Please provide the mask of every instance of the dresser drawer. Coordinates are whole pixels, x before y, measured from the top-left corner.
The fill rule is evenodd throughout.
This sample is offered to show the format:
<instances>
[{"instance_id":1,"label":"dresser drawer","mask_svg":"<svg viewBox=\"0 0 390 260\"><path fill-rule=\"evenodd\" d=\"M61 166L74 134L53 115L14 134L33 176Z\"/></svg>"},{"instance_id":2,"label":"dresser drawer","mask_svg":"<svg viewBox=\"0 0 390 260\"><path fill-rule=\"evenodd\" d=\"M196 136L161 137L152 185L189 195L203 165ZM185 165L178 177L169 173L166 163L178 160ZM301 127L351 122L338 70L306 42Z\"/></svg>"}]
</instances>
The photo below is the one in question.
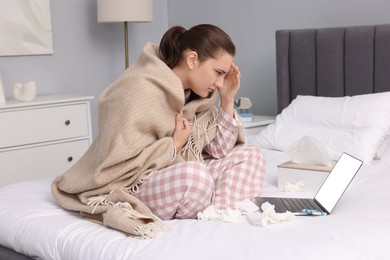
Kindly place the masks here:
<instances>
[{"instance_id":1,"label":"dresser drawer","mask_svg":"<svg viewBox=\"0 0 390 260\"><path fill-rule=\"evenodd\" d=\"M4 110L0 111L0 127L1 131L0 140L0 148L37 143L71 138L85 136L89 135L88 120L88 112L86 104L73 104L71 105L40 107L36 108L22 109Z\"/></svg>"},{"instance_id":2,"label":"dresser drawer","mask_svg":"<svg viewBox=\"0 0 390 260\"><path fill-rule=\"evenodd\" d=\"M81 157L89 147L89 139L83 140L51 144L29 148L10 150L6 152L0 152L0 163L1 167L0 176L0 186L19 181L23 181L43 178L57 176L62 174L81 158Z\"/></svg>"}]
</instances>

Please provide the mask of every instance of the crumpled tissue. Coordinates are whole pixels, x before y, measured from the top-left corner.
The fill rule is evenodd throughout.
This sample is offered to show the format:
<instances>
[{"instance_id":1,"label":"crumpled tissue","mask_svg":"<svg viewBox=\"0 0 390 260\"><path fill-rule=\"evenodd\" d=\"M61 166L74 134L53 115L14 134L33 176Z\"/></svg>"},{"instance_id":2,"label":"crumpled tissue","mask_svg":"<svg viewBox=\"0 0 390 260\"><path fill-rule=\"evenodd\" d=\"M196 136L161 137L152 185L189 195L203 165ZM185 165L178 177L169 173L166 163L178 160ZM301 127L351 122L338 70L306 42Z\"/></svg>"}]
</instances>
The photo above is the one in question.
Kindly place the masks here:
<instances>
[{"instance_id":1,"label":"crumpled tissue","mask_svg":"<svg viewBox=\"0 0 390 260\"><path fill-rule=\"evenodd\" d=\"M306 184L302 181L299 181L294 184L295 183L291 183L287 181L286 180L283 187L283 191L286 192L296 192L302 190L302 187L306 186L304 185Z\"/></svg>"},{"instance_id":2,"label":"crumpled tissue","mask_svg":"<svg viewBox=\"0 0 390 260\"><path fill-rule=\"evenodd\" d=\"M198 212L197 216L198 220L219 220L230 223L233 223L238 221L241 215L244 215L252 213L259 210L258 206L248 199L239 202L235 204L235 209L232 209L228 208L224 210L222 210L216 209L214 205L212 205L208 207L204 210L200 212Z\"/></svg>"},{"instance_id":3,"label":"crumpled tissue","mask_svg":"<svg viewBox=\"0 0 390 260\"><path fill-rule=\"evenodd\" d=\"M295 220L295 215L291 212L287 211L284 213L276 213L275 210L275 206L271 204L268 202L264 202L261 206L262 211L261 218L259 221L255 221L251 219L247 215L247 219L250 224L256 226L264 227L268 225L269 224L277 224L287 222L294 222Z\"/></svg>"},{"instance_id":4,"label":"crumpled tissue","mask_svg":"<svg viewBox=\"0 0 390 260\"><path fill-rule=\"evenodd\" d=\"M286 152L290 160L294 163L312 165L316 165L331 166L331 155L330 148L326 145L317 139L313 137L309 136L304 136L298 141L289 147Z\"/></svg>"},{"instance_id":5,"label":"crumpled tissue","mask_svg":"<svg viewBox=\"0 0 390 260\"><path fill-rule=\"evenodd\" d=\"M214 205L211 205L204 210L200 212L198 212L197 216L198 220L221 220L225 222L231 223L236 222L241 215L241 212L238 210L227 208L229 209L222 210L216 209Z\"/></svg>"},{"instance_id":6,"label":"crumpled tissue","mask_svg":"<svg viewBox=\"0 0 390 260\"><path fill-rule=\"evenodd\" d=\"M262 226L266 226L268 223L277 224L275 223L286 222L293 222L295 219L295 215L291 212L287 211L284 213L276 213L274 207L275 209L275 206L267 202L266 202L262 204L261 208L263 212L261 222Z\"/></svg>"},{"instance_id":7,"label":"crumpled tissue","mask_svg":"<svg viewBox=\"0 0 390 260\"><path fill-rule=\"evenodd\" d=\"M248 199L244 199L246 200L241 201L237 203L236 202L235 208L240 210L243 215L249 214L255 212L259 210L259 207L254 203L250 200Z\"/></svg>"},{"instance_id":8,"label":"crumpled tissue","mask_svg":"<svg viewBox=\"0 0 390 260\"><path fill-rule=\"evenodd\" d=\"M275 213L275 206L267 202L263 203L261 206L262 212L260 215L260 221L253 220L248 216L252 213L259 211L259 207L248 199L247 199L237 203L236 202L235 209L229 209L222 210L216 209L213 204L197 214L198 220L219 220L230 223L234 223L238 221L241 215L244 215L247 220L251 225L264 227L270 224L275 224L287 222L291 222L295 221L295 215L287 210L285 213Z\"/></svg>"}]
</instances>

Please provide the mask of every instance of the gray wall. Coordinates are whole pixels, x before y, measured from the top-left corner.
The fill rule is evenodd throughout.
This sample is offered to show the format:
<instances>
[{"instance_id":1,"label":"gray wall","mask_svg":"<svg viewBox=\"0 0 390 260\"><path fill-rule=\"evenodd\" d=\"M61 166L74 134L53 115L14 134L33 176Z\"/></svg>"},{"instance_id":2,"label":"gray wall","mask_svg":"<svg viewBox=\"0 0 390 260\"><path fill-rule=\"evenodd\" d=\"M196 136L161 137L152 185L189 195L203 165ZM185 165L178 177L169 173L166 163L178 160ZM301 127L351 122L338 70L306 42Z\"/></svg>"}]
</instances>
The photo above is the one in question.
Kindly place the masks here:
<instances>
[{"instance_id":1,"label":"gray wall","mask_svg":"<svg viewBox=\"0 0 390 260\"><path fill-rule=\"evenodd\" d=\"M290 29L320 27L328 27L373 24L390 23L390 0L384 0L283 0L270 1L260 0L245 0L241 1L235 0L168 0L169 20L169 26L180 24L188 27L200 23L212 23L221 27L230 34L237 47L237 52L235 60L241 71L242 75L239 96L246 96L252 99L254 113L265 115L273 115L277 114L276 95L276 79L274 37L276 29Z\"/></svg>"},{"instance_id":2,"label":"gray wall","mask_svg":"<svg viewBox=\"0 0 390 260\"><path fill-rule=\"evenodd\" d=\"M200 23L214 23L228 32L236 43L238 51L236 61L242 72L242 86L238 95L251 97L254 104L253 112L265 115L276 115L276 95L274 33L277 29L339 26L390 23L388 12L390 5L390 0L296 0L292 1L234 0L154 0L154 21L150 23L129 24L129 40L130 62L137 57L145 42L150 41L158 43L163 34L170 26L179 24L188 27ZM97 99L102 90L123 73L124 67L123 24L97 24L96 0L51 0L52 25L54 44L54 54L42 56L26 56L0 57L0 71L7 98L12 96L12 88L15 83L36 80L39 94L66 94L95 96L92 106L94 136L97 130Z\"/></svg>"}]
</instances>

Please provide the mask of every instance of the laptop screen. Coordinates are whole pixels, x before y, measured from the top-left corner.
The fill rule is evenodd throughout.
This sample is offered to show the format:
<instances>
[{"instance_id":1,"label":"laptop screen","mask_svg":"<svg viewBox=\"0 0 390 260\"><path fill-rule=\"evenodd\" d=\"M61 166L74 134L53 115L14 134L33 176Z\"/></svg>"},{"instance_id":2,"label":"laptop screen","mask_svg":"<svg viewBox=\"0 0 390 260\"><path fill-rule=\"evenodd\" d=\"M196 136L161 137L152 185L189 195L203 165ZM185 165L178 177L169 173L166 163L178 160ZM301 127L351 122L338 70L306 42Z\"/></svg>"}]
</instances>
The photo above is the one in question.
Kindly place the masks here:
<instances>
[{"instance_id":1,"label":"laptop screen","mask_svg":"<svg viewBox=\"0 0 390 260\"><path fill-rule=\"evenodd\" d=\"M320 203L323 208L329 213L333 210L334 206L335 206L354 177L362 165L362 161L351 156L345 153L343 153L328 176L315 196L315 200Z\"/></svg>"}]
</instances>

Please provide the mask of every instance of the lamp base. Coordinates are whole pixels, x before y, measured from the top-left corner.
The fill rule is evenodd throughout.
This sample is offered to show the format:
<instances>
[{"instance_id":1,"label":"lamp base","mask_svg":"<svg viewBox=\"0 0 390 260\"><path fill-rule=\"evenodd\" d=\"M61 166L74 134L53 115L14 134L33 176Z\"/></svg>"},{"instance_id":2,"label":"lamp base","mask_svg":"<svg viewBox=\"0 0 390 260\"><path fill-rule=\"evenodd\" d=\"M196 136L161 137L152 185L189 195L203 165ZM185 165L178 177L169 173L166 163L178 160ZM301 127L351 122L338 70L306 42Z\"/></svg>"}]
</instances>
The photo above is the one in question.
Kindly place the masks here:
<instances>
[{"instance_id":1,"label":"lamp base","mask_svg":"<svg viewBox=\"0 0 390 260\"><path fill-rule=\"evenodd\" d=\"M124 23L124 37L125 53L125 70L129 67L128 52L128 24L126 20Z\"/></svg>"}]
</instances>

